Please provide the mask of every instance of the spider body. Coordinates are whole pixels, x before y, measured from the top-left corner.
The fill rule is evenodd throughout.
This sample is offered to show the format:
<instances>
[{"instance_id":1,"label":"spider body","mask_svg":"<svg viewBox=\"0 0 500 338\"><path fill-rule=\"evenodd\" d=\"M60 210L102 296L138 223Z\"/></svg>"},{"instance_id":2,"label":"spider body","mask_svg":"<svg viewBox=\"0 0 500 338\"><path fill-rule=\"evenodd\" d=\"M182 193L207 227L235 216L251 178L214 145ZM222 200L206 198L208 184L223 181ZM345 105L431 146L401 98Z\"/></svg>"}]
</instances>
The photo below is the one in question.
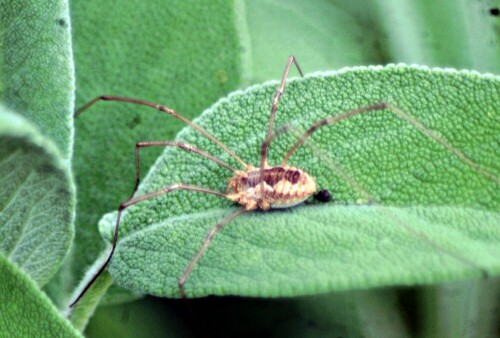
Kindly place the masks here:
<instances>
[{"instance_id":1,"label":"spider body","mask_svg":"<svg viewBox=\"0 0 500 338\"><path fill-rule=\"evenodd\" d=\"M229 180L227 192L228 198L241 205L248 211L257 209L265 211L274 208L285 208L294 206L301 203L316 192L316 184L311 175L298 168L286 166L278 166L272 167L268 166L262 170L252 167L247 171L239 171Z\"/></svg>"}]
</instances>

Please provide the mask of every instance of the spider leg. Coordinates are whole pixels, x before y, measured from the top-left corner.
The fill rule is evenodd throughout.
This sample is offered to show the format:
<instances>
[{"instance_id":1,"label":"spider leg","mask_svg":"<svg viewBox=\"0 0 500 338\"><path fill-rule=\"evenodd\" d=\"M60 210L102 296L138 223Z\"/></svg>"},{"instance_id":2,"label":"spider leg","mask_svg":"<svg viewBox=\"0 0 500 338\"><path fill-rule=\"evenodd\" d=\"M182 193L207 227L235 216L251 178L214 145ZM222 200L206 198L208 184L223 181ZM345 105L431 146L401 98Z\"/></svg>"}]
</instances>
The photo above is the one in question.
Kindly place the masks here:
<instances>
[{"instance_id":1,"label":"spider leg","mask_svg":"<svg viewBox=\"0 0 500 338\"><path fill-rule=\"evenodd\" d=\"M162 147L177 147L186 151L190 152L195 153L212 161L231 171L236 172L237 170L230 166L225 162L195 147L191 145L176 141L141 141L136 143L135 150L136 183L133 191L129 198L129 199L133 197L137 190L140 182L140 163L139 152L141 148L157 146Z\"/></svg>"},{"instance_id":2,"label":"spider leg","mask_svg":"<svg viewBox=\"0 0 500 338\"><path fill-rule=\"evenodd\" d=\"M294 144L287 153L281 164L283 167L296 150L304 143L306 139L318 129L323 126L330 125L346 119L353 116L375 111L380 110L386 110L407 121L425 135L439 143L475 171L489 179L497 183L500 183L500 178L499 178L467 157L466 155L443 139L434 132L417 120L397 107L387 102L381 102L379 103L363 107L335 116L326 118L315 122Z\"/></svg>"},{"instance_id":3,"label":"spider leg","mask_svg":"<svg viewBox=\"0 0 500 338\"><path fill-rule=\"evenodd\" d=\"M233 220L240 215L246 212L248 212L251 210L240 209L224 219L210 230L207 234L201 246L194 257L189 263L178 282L179 291L182 297L186 299L186 295L183 288L186 281L189 276L192 272L194 268L208 248L213 238L222 228Z\"/></svg>"},{"instance_id":4,"label":"spider leg","mask_svg":"<svg viewBox=\"0 0 500 338\"><path fill-rule=\"evenodd\" d=\"M163 112L169 115L182 121L186 124L190 126L202 134L221 148L228 154L241 164L247 170L252 167L247 164L224 144L209 133L201 127L184 117L172 109L161 105L142 100L130 98L114 96L99 96L88 102L74 113L75 118L97 102L102 101L114 101L146 106Z\"/></svg>"},{"instance_id":5,"label":"spider leg","mask_svg":"<svg viewBox=\"0 0 500 338\"><path fill-rule=\"evenodd\" d=\"M123 210L124 210L130 206L145 200L167 194L176 190L183 190L192 191L215 195L220 197L227 198L226 194L216 191L204 188L179 183L177 184L171 185L157 191L145 194L128 200L119 205L112 246L112 248L106 260L97 272L87 284L76 298L70 305L70 308L75 306L82 297L88 290L108 265L114 254L118 239L120 221Z\"/></svg>"},{"instance_id":6,"label":"spider leg","mask_svg":"<svg viewBox=\"0 0 500 338\"><path fill-rule=\"evenodd\" d=\"M280 85L276 91L273 98L271 109L271 113L267 132L265 141L261 144L261 161L260 165L261 175L260 182L263 178L263 170L266 165L267 167L267 158L269 145L272 139L272 133L277 109L279 101L281 97L284 92L288 75L293 64L295 65L299 72L302 77L303 73L294 56L290 56L286 65L281 81Z\"/></svg>"}]
</instances>

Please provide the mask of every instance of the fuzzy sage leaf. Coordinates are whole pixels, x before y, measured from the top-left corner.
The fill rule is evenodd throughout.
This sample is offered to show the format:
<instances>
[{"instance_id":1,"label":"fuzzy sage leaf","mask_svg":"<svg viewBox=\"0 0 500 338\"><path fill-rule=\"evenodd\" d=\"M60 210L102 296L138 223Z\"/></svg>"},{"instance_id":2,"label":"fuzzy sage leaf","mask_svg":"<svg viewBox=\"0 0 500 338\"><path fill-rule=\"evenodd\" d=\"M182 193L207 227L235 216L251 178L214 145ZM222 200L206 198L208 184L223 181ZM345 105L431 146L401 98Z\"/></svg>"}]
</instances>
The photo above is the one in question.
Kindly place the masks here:
<instances>
[{"instance_id":1,"label":"fuzzy sage leaf","mask_svg":"<svg viewBox=\"0 0 500 338\"><path fill-rule=\"evenodd\" d=\"M300 166L315 177L320 188L327 188L333 193L335 202L327 205L305 205L289 210L245 215L230 224L217 236L186 284L186 293L191 296L235 294L241 295L292 296L329 291L402 284L418 284L498 274L500 270L499 215L498 183L467 165L440 144L424 135L412 125L387 111L368 113L320 130L312 136L308 146L301 147L290 161L290 165ZM278 163L299 134L319 119L380 101L391 102L418 120L495 177L499 175L495 136L500 128L498 121L500 80L495 76L401 65L348 69L334 73L320 73L290 82L280 103L276 125L291 124L296 132L283 135L270 146L270 164ZM161 296L178 297L177 281L209 229L235 208L228 201L195 193L177 192L167 196L149 200L132 207L124 214L117 252L110 266L111 273L119 285ZM278 84L271 82L232 95L216 104L199 118L198 122L250 163L257 163L259 146L264 137L272 95ZM137 194L154 191L172 183L185 182L223 191L229 174L225 169L176 149L168 149L158 160ZM190 129L185 129L177 138L206 150L236 166L229 156ZM108 215L101 224L101 230L109 240L114 225L114 215ZM367 191L379 204L368 207L361 191Z\"/></svg>"}]
</instances>

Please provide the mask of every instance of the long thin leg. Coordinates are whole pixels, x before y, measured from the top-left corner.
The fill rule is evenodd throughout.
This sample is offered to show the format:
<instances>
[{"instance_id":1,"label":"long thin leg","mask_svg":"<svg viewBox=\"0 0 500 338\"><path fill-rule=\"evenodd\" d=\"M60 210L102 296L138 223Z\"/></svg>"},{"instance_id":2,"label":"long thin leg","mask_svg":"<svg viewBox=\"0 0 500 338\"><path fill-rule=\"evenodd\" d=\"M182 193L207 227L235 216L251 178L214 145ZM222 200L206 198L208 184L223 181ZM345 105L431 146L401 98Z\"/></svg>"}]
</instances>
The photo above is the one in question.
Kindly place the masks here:
<instances>
[{"instance_id":1,"label":"long thin leg","mask_svg":"<svg viewBox=\"0 0 500 338\"><path fill-rule=\"evenodd\" d=\"M291 68L294 63L299 72L302 77L303 73L294 56L290 56L286 65L282 78L281 83L274 95L273 101L272 103L270 119L265 141L261 144L261 161L260 165L261 173L261 177L260 181L262 181L263 175L263 170L266 165L267 167L267 161L268 151L269 145L272 139L272 133L277 109L279 101L285 89L286 84L286 80L289 74Z\"/></svg>"},{"instance_id":2,"label":"long thin leg","mask_svg":"<svg viewBox=\"0 0 500 338\"><path fill-rule=\"evenodd\" d=\"M205 238L203 243L194 257L190 262L179 280L178 284L179 290L183 298L187 298L183 289L185 283L187 279L192 272L194 268L208 248L215 234L219 231L226 225L240 215L246 212L250 211L245 209L240 209L229 216L223 220L210 230L207 234Z\"/></svg>"},{"instance_id":3,"label":"long thin leg","mask_svg":"<svg viewBox=\"0 0 500 338\"><path fill-rule=\"evenodd\" d=\"M168 114L182 121L196 130L223 149L227 153L242 165L247 170L252 167L247 164L239 157L220 141L210 134L205 130L203 128L192 122L175 111L169 108L162 105L157 104L142 100L130 98L113 96L99 96L90 101L83 106L75 112L74 116L75 118L91 106L97 102L102 101L114 101L123 102L150 107Z\"/></svg>"},{"instance_id":4,"label":"long thin leg","mask_svg":"<svg viewBox=\"0 0 500 338\"><path fill-rule=\"evenodd\" d=\"M124 202L119 206L118 211L111 251L106 260L97 272L87 284L74 301L70 305L71 308L78 302L104 270L112 258L117 244L118 238L121 215L124 210L130 206L138 203L147 199L156 197L177 190L185 190L205 193L227 198L227 196L223 193L216 191L199 187L182 184L175 184L170 186L169 186L155 192L150 193L130 199Z\"/></svg>"},{"instance_id":5,"label":"long thin leg","mask_svg":"<svg viewBox=\"0 0 500 338\"><path fill-rule=\"evenodd\" d=\"M140 182L140 166L139 149L146 147L158 146L165 147L177 147L186 151L190 152L195 153L212 161L233 172L238 171L223 161L193 146L182 142L174 141L141 141L136 143L135 150L136 179L135 187L132 193L129 198L132 198L137 190Z\"/></svg>"},{"instance_id":6,"label":"long thin leg","mask_svg":"<svg viewBox=\"0 0 500 338\"><path fill-rule=\"evenodd\" d=\"M301 146L308 137L321 127L339 122L353 116L369 112L386 109L410 123L428 137L433 139L447 149L475 171L497 183L500 183L500 179L474 162L461 152L411 116L395 106L389 103L383 102L363 107L347 112L337 116L325 118L314 123L295 143L286 154L281 164L283 167L287 163L289 159L297 149L297 148Z\"/></svg>"}]
</instances>

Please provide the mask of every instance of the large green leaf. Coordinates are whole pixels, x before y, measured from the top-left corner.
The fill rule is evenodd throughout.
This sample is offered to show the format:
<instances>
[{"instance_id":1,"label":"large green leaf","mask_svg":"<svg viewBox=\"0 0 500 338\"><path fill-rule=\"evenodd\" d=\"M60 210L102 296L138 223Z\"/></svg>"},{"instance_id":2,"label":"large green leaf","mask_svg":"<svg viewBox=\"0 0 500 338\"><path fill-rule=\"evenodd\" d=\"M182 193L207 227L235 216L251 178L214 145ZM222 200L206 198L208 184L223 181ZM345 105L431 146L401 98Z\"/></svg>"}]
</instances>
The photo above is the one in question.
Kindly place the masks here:
<instances>
[{"instance_id":1,"label":"large green leaf","mask_svg":"<svg viewBox=\"0 0 500 338\"><path fill-rule=\"evenodd\" d=\"M44 293L39 290L35 282L2 255L0 253L0 276L2 276L2 281L0 284L0 337L81 337L71 324L61 317L58 311Z\"/></svg>"},{"instance_id":2,"label":"large green leaf","mask_svg":"<svg viewBox=\"0 0 500 338\"><path fill-rule=\"evenodd\" d=\"M39 130L24 118L0 106L0 184L2 193L0 195L0 252L24 270L40 285L44 285L56 272L69 249L74 233L72 222L74 218L74 188L67 165L55 144L40 134Z\"/></svg>"},{"instance_id":3,"label":"large green leaf","mask_svg":"<svg viewBox=\"0 0 500 338\"><path fill-rule=\"evenodd\" d=\"M32 1L9 1L1 0L0 5L0 101L14 110L23 115L37 126L42 134L50 138L58 147L65 160L71 157L73 136L72 117L74 98L74 79L68 2L64 0L46 2Z\"/></svg>"},{"instance_id":4,"label":"large green leaf","mask_svg":"<svg viewBox=\"0 0 500 338\"><path fill-rule=\"evenodd\" d=\"M74 50L77 75L77 107L98 95L109 94L141 98L164 104L174 108L189 117L195 116L220 97L237 87L239 80L239 45L236 34L232 4L226 1L212 1L208 3L193 1L130 1L114 6L107 1L95 0L91 1L76 1L72 3L72 15L74 35ZM76 134L74 167L78 190L78 204L77 227L74 255L70 276L65 279L75 284L94 261L103 248L103 243L98 233L97 223L103 214L116 208L119 203L128 197L135 181L134 146L138 140L152 140L171 139L183 124L147 108L107 102L95 105L76 120ZM161 152L160 148L150 148L141 153L141 163L144 173Z\"/></svg>"},{"instance_id":5,"label":"large green leaf","mask_svg":"<svg viewBox=\"0 0 500 338\"><path fill-rule=\"evenodd\" d=\"M318 292L396 284L417 284L498 274L500 270L498 175L499 152L496 139L500 126L498 121L500 81L497 77L468 72L401 66L346 69L335 73L321 73L290 82L278 110L277 125L291 124L296 131L280 137L271 146L270 163L278 163L296 138L297 131L302 132L316 120L380 101L389 101L411 115L482 168L471 167L440 144L419 131L415 126L387 111L371 112L320 130L311 137L310 145L300 148L291 159L290 165L299 166L315 176L319 188L327 188L333 193L335 202L326 205L302 206L290 210L242 215L219 233L185 285L189 296L216 294L263 295L269 296L309 294ZM228 202L216 197L187 192L176 192L169 195L140 203L125 212L121 226L121 239L109 270L118 284L155 295L178 296L177 281L212 226L236 209ZM197 121L251 164L257 165L260 142L264 139L272 95L278 83L272 82L241 92L237 92L222 100L200 117ZM156 190L174 183L182 182L224 191L229 172L202 158L174 149L168 149L157 162L140 189L139 194ZM213 144L189 128L177 137L208 151L235 166L235 161ZM108 240L114 227L114 215L108 215L100 225ZM378 204L368 205L363 192L367 192Z\"/></svg>"},{"instance_id":6,"label":"large green leaf","mask_svg":"<svg viewBox=\"0 0 500 338\"><path fill-rule=\"evenodd\" d=\"M2 133L2 197L2 219L0 240L3 252L20 265L42 286L57 270L69 247L73 234L74 209L75 205L73 182L69 172L73 143L73 129L74 79L70 29L69 10L67 0L46 2L18 1L0 1L0 99L3 104L23 116L26 120L2 110ZM60 285L56 286L53 295L61 293ZM4 204L10 199L10 204Z\"/></svg>"}]
</instances>

